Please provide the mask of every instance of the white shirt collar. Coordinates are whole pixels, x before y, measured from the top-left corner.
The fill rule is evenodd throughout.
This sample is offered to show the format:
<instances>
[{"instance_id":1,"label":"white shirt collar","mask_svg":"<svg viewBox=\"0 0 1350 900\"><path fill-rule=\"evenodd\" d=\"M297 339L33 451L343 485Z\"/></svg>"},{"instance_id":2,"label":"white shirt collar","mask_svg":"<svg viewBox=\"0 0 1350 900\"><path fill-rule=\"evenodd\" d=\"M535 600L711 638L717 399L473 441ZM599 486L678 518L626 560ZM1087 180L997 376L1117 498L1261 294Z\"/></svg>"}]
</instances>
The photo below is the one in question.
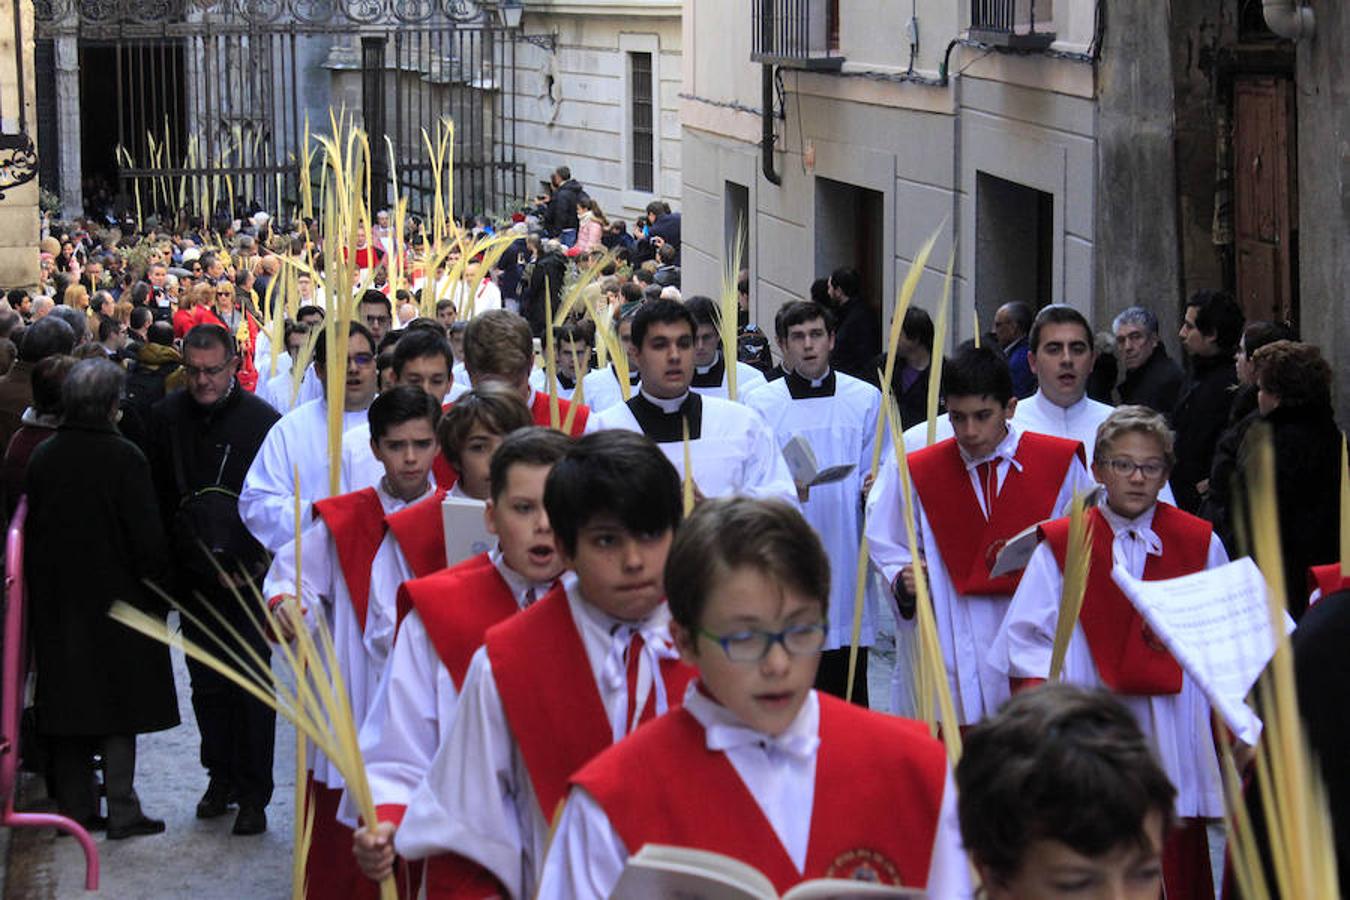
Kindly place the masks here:
<instances>
[{"instance_id":1,"label":"white shirt collar","mask_svg":"<svg viewBox=\"0 0 1350 900\"><path fill-rule=\"evenodd\" d=\"M705 739L709 750L722 750L754 744L769 757L779 753L805 759L816 752L819 742L819 700L815 690L810 691L794 719L780 735L775 736L756 731L745 724L731 711L703 692L696 681L689 684L684 699L684 706L705 729Z\"/></svg>"},{"instance_id":2,"label":"white shirt collar","mask_svg":"<svg viewBox=\"0 0 1350 900\"><path fill-rule=\"evenodd\" d=\"M685 400L689 395L689 391L687 391L676 398L666 399L656 397L645 390L645 388L640 388L640 395L649 402L668 414L672 414L678 412Z\"/></svg>"},{"instance_id":3,"label":"white shirt collar","mask_svg":"<svg viewBox=\"0 0 1350 900\"><path fill-rule=\"evenodd\" d=\"M385 477L381 476L375 487L377 494L386 513L392 512L406 507L418 502L433 492L429 478L426 489L416 497L411 500L403 500L392 495L385 489Z\"/></svg>"},{"instance_id":4,"label":"white shirt collar","mask_svg":"<svg viewBox=\"0 0 1350 900\"><path fill-rule=\"evenodd\" d=\"M1079 400L1067 407L1061 407L1045 396L1042 390L1038 388L1030 400L1043 416L1060 416L1066 422L1081 415L1088 409L1088 399L1086 391Z\"/></svg>"},{"instance_id":5,"label":"white shirt collar","mask_svg":"<svg viewBox=\"0 0 1350 900\"><path fill-rule=\"evenodd\" d=\"M539 600L553 587L554 581L542 582L530 582L507 564L499 546L489 552L489 560L506 583L519 608L524 608L532 602ZM533 598L529 595L533 591Z\"/></svg>"},{"instance_id":6,"label":"white shirt collar","mask_svg":"<svg viewBox=\"0 0 1350 900\"><path fill-rule=\"evenodd\" d=\"M1010 420L1007 424L1007 433L997 446L990 454L977 458L970 456L958 442L957 447L968 470L973 469L984 462L1006 460L1021 472L1022 465L1014 458L1020 439L1020 432Z\"/></svg>"},{"instance_id":7,"label":"white shirt collar","mask_svg":"<svg viewBox=\"0 0 1350 900\"><path fill-rule=\"evenodd\" d=\"M705 366L695 366L696 373L701 375L706 374L720 362L721 358L721 353L718 351L713 361Z\"/></svg>"},{"instance_id":8,"label":"white shirt collar","mask_svg":"<svg viewBox=\"0 0 1350 900\"><path fill-rule=\"evenodd\" d=\"M1157 556L1162 554L1161 540L1151 526L1157 507L1156 502L1137 517L1130 519L1120 515L1109 507L1104 491L1098 507L1102 515L1113 530L1115 542L1125 538L1137 539L1144 545L1148 554Z\"/></svg>"}]
</instances>

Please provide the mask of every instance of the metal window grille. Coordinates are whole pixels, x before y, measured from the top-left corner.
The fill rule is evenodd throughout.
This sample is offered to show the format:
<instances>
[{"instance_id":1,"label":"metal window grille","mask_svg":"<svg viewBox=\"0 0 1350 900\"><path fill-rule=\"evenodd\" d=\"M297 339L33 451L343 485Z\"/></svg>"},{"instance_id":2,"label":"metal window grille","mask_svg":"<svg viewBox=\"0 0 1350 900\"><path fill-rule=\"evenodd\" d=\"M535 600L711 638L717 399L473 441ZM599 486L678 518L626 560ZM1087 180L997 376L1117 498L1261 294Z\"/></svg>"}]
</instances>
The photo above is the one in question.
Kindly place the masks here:
<instances>
[{"instance_id":1,"label":"metal window grille","mask_svg":"<svg viewBox=\"0 0 1350 900\"><path fill-rule=\"evenodd\" d=\"M838 5L832 0L753 0L752 61L801 68L838 68L843 62L843 57L837 54L839 21Z\"/></svg>"},{"instance_id":2,"label":"metal window grille","mask_svg":"<svg viewBox=\"0 0 1350 900\"><path fill-rule=\"evenodd\" d=\"M655 128L653 92L653 67L652 54L648 52L629 52L631 96L631 179L633 190L650 193L655 190L654 155Z\"/></svg>"},{"instance_id":3,"label":"metal window grille","mask_svg":"<svg viewBox=\"0 0 1350 900\"><path fill-rule=\"evenodd\" d=\"M1056 38L1051 25L1051 0L970 0L970 38L1001 46L1014 46L1029 49L1044 49Z\"/></svg>"}]
</instances>

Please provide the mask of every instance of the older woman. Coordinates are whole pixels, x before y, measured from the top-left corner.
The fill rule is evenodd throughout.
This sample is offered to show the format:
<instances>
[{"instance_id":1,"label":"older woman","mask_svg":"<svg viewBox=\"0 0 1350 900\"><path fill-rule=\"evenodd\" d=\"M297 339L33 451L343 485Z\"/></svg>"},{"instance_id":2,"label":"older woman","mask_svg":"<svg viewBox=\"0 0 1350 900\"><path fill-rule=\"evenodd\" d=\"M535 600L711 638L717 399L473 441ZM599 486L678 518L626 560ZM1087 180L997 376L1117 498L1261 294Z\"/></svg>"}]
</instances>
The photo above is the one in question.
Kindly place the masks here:
<instances>
[{"instance_id":1,"label":"older woman","mask_svg":"<svg viewBox=\"0 0 1350 900\"><path fill-rule=\"evenodd\" d=\"M163 832L164 822L144 816L134 788L136 735L177 726L179 718L168 648L109 619L109 607L119 600L160 616L162 612L143 582L163 580L169 556L148 463L139 449L118 435L115 424L125 375L121 368L103 358L77 362L62 384L63 421L56 434L33 451L27 475L30 510L26 533L26 571L32 615L32 644L37 676L37 729L50 740L53 756L50 788L62 813L93 827L106 826L110 840ZM93 758L104 757L107 821L99 818ZM72 565L68 542L73 534L98 535L82 551L79 565Z\"/></svg>"},{"instance_id":2,"label":"older woman","mask_svg":"<svg viewBox=\"0 0 1350 900\"><path fill-rule=\"evenodd\" d=\"M1341 433L1335 422L1331 399L1332 370L1316 346L1283 339L1259 348L1252 357L1258 389L1257 400L1260 417L1269 427L1275 458L1278 513L1290 614L1299 619L1306 606L1308 568L1339 560L1339 489L1341 476ZM1253 428L1245 438L1240 456L1242 463L1250 458L1261 430Z\"/></svg>"}]
</instances>

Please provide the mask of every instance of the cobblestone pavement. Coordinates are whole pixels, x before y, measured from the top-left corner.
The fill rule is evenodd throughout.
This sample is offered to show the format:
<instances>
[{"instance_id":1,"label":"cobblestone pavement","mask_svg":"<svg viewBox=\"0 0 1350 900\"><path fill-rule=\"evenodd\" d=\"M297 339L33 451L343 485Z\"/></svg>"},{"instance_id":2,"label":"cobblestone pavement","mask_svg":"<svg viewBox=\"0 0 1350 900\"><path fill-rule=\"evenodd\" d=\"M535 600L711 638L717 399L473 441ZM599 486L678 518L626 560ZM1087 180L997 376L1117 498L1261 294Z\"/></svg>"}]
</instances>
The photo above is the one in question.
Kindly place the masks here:
<instances>
[{"instance_id":1,"label":"cobblestone pavement","mask_svg":"<svg viewBox=\"0 0 1350 900\"><path fill-rule=\"evenodd\" d=\"M136 787L146 814L166 820L166 834L111 841L96 833L101 864L100 897L124 900L167 898L271 900L289 895L295 750L293 728L282 720L278 721L273 803L268 807L269 830L260 836L236 837L230 834L234 813L207 822L195 819L195 805L206 786L206 776L198 761L198 732L192 712L188 675L181 653L174 651L174 668L182 726L169 731L139 737ZM83 892L84 862L78 843L49 829L21 830L12 833L4 881L6 900L48 900L94 896Z\"/></svg>"}]
</instances>

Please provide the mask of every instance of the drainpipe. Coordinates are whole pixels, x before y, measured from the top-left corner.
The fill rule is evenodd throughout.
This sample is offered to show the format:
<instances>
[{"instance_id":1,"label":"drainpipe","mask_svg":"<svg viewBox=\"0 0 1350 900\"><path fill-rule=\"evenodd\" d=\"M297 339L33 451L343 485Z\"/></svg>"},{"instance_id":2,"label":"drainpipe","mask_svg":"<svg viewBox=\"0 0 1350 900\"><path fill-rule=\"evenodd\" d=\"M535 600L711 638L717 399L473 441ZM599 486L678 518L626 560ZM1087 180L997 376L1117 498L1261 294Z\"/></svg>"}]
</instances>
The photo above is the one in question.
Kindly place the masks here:
<instances>
[{"instance_id":1,"label":"drainpipe","mask_svg":"<svg viewBox=\"0 0 1350 900\"><path fill-rule=\"evenodd\" d=\"M761 142L762 170L765 178L773 185L780 186L782 182L782 176L775 170L774 153L774 103L775 99L773 66L765 63L762 67L762 133Z\"/></svg>"},{"instance_id":2,"label":"drainpipe","mask_svg":"<svg viewBox=\"0 0 1350 900\"><path fill-rule=\"evenodd\" d=\"M1310 37L1314 34L1315 20L1312 8L1302 5L1300 0L1263 0L1263 11L1266 24L1277 35L1295 41Z\"/></svg>"}]
</instances>

